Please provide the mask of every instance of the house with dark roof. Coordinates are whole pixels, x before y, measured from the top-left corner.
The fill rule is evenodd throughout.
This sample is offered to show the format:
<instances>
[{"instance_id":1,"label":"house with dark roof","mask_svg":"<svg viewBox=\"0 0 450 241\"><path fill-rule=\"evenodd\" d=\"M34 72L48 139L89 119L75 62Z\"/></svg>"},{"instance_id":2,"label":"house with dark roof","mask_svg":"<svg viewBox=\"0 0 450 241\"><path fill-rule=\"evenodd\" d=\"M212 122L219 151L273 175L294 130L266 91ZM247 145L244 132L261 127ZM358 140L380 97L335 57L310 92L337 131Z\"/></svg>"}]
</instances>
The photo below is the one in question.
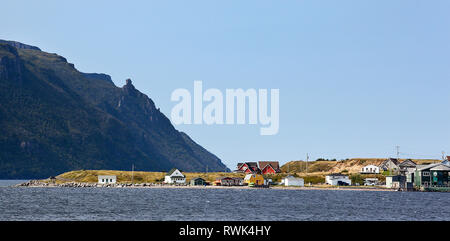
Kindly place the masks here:
<instances>
[{"instance_id":1,"label":"house with dark roof","mask_svg":"<svg viewBox=\"0 0 450 241\"><path fill-rule=\"evenodd\" d=\"M279 162L277 161L260 161L259 163L259 167L261 171L261 174L265 175L269 174L273 174L280 173L281 171L279 166Z\"/></svg>"},{"instance_id":2,"label":"house with dark roof","mask_svg":"<svg viewBox=\"0 0 450 241\"><path fill-rule=\"evenodd\" d=\"M389 158L381 163L379 167L384 171L388 171L395 172L395 173L399 172L400 168L399 166L400 164L399 160L395 158Z\"/></svg>"},{"instance_id":3,"label":"house with dark roof","mask_svg":"<svg viewBox=\"0 0 450 241\"><path fill-rule=\"evenodd\" d=\"M207 185L207 184L206 180L200 177L197 177L190 180L190 185L193 186L203 186Z\"/></svg>"},{"instance_id":4,"label":"house with dark roof","mask_svg":"<svg viewBox=\"0 0 450 241\"><path fill-rule=\"evenodd\" d=\"M186 178L183 173L179 170L175 168L173 168L166 174L165 178L164 183L173 184L185 184L186 180Z\"/></svg>"},{"instance_id":5,"label":"house with dark roof","mask_svg":"<svg viewBox=\"0 0 450 241\"><path fill-rule=\"evenodd\" d=\"M413 173L416 168L417 164L410 159L408 159L402 162L398 165L399 167L399 171L401 175L407 175L409 173Z\"/></svg>"}]
</instances>

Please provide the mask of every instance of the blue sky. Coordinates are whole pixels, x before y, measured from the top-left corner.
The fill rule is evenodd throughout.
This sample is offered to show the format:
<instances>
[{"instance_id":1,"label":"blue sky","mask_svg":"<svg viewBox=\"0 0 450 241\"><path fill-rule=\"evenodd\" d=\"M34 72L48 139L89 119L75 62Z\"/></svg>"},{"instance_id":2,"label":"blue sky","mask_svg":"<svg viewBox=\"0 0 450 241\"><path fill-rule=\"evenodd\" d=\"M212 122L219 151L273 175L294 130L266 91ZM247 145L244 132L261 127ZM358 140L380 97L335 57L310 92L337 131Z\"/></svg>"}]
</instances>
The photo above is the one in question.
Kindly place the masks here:
<instances>
[{"instance_id":1,"label":"blue sky","mask_svg":"<svg viewBox=\"0 0 450 241\"><path fill-rule=\"evenodd\" d=\"M177 129L187 132L193 139L218 156L232 169L240 161L278 160L282 163L292 160L304 159L308 152L312 159L320 158L383 157L395 156L395 145L400 146L401 157L422 158L440 158L442 150L450 153L450 17L450 1L421 1L405 0L383 1L147 1L11 1L3 2L0 18L0 38L36 45L45 51L62 54L82 72L100 72L110 74L116 85L122 86L128 77L132 78L135 86L154 100L168 117L175 103L170 101L171 92L179 87L193 91L193 80L202 80L204 88L280 89L280 128L278 136L259 136L259 126L247 125L178 125Z\"/></svg>"}]
</instances>

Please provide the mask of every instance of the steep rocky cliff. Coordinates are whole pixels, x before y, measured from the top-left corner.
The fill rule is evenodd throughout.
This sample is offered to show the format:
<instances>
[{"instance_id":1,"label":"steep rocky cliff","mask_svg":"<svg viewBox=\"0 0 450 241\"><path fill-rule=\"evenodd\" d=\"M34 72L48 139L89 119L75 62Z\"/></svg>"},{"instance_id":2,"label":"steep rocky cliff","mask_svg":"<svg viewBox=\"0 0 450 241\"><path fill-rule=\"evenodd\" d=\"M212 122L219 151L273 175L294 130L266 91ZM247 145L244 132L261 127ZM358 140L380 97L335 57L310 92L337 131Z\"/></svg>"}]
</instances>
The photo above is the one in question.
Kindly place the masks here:
<instances>
[{"instance_id":1,"label":"steep rocky cliff","mask_svg":"<svg viewBox=\"0 0 450 241\"><path fill-rule=\"evenodd\" d=\"M175 167L187 171L203 171L207 165L210 171L219 171L228 170L221 160L197 144L184 133L177 131L172 125L167 117L162 114L153 101L134 87L131 80L126 80L125 86L118 88L107 74L81 73L63 57L54 54L43 52L39 48L11 41L0 41L0 179L11 178L38 178L52 176L71 170L92 169L129 170L133 163L139 171L165 171Z\"/></svg>"}]
</instances>

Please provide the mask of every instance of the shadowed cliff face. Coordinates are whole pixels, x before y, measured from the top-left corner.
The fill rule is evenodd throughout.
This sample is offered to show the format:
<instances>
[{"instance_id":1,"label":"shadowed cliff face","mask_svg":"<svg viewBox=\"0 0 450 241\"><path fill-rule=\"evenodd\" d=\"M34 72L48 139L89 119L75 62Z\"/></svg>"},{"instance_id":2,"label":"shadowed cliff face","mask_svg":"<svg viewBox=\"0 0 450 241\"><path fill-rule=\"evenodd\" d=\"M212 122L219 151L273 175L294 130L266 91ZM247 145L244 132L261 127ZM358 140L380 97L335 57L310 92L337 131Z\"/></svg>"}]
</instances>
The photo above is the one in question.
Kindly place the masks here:
<instances>
[{"instance_id":1,"label":"shadowed cliff face","mask_svg":"<svg viewBox=\"0 0 450 241\"><path fill-rule=\"evenodd\" d=\"M134 163L137 170L150 171L165 171L174 167L187 171L203 171L207 165L210 171L222 171L226 169L221 160L197 144L185 134L178 132L156 106L153 101L134 87L131 80L126 80L126 84L121 88L115 86L107 74L91 74L81 73L63 57L41 51L36 47L20 44L0 41L0 130L0 179L13 178L43 178L56 175L67 171L81 169L96 169L129 170Z\"/></svg>"}]
</instances>

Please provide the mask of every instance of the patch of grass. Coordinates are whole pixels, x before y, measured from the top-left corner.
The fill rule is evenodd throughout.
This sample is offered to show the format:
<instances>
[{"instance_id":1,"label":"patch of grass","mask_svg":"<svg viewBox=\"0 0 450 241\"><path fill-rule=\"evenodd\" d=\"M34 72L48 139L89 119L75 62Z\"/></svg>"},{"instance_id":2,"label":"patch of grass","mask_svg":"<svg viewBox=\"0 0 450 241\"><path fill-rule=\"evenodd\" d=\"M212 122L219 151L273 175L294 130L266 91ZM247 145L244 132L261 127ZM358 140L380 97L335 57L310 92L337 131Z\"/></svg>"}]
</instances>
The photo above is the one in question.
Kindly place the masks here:
<instances>
[{"instance_id":1,"label":"patch of grass","mask_svg":"<svg viewBox=\"0 0 450 241\"><path fill-rule=\"evenodd\" d=\"M89 182L91 183L98 182L98 175L113 175L117 176L117 182L122 183L131 183L132 177L132 171L121 171L99 170L79 170L65 173L57 176L57 182ZM186 182L189 182L192 178L200 177L204 179L209 182L212 182L216 180L216 178L223 176L234 177L239 177L244 178L246 174L240 173L212 172L208 173L190 172L186 172L182 173L186 176ZM166 174L165 172L143 172L135 171L133 175L133 183L159 183L163 182Z\"/></svg>"}]
</instances>

